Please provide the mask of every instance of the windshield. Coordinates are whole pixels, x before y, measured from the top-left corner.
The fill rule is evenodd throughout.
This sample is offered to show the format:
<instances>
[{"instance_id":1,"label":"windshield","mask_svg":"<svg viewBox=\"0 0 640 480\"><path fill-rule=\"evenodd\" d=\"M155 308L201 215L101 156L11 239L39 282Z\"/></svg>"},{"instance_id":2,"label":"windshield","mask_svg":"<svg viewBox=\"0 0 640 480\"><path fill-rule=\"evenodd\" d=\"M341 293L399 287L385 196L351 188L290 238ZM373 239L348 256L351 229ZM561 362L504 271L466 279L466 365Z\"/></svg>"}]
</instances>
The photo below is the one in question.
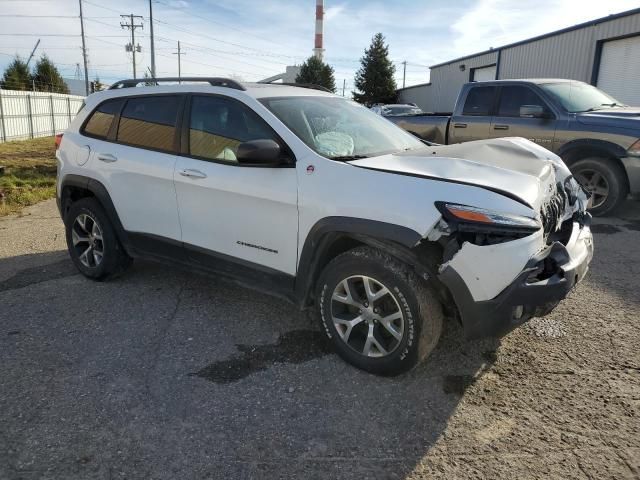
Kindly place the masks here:
<instances>
[{"instance_id":1,"label":"windshield","mask_svg":"<svg viewBox=\"0 0 640 480\"><path fill-rule=\"evenodd\" d=\"M541 84L540 87L555 97L563 106L568 111L573 113L580 112L592 111L609 107L625 106L622 103L595 87L581 82L564 82L562 83L557 83Z\"/></svg>"},{"instance_id":2,"label":"windshield","mask_svg":"<svg viewBox=\"0 0 640 480\"><path fill-rule=\"evenodd\" d=\"M314 151L328 158L345 160L375 156L426 147L415 137L361 105L341 98L299 96L299 97L262 98L261 102L297 136Z\"/></svg>"},{"instance_id":3,"label":"windshield","mask_svg":"<svg viewBox=\"0 0 640 480\"><path fill-rule=\"evenodd\" d=\"M383 113L387 115L400 115L415 114L419 114L423 112L419 108L412 106L387 106L383 108Z\"/></svg>"}]
</instances>

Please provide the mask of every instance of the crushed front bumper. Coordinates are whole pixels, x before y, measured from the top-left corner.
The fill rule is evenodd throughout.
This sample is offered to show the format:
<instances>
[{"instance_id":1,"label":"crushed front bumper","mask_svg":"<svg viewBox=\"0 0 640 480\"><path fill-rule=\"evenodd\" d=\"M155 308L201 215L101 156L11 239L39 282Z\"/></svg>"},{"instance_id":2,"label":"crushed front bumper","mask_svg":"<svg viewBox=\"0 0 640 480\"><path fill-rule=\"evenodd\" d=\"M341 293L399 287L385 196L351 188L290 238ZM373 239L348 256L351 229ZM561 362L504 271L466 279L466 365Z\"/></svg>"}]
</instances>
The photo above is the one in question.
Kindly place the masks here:
<instances>
[{"instance_id":1,"label":"crushed front bumper","mask_svg":"<svg viewBox=\"0 0 640 480\"><path fill-rule=\"evenodd\" d=\"M582 224L574 222L572 235L566 245L556 241L532 257L514 281L495 297L488 300L476 301L462 278L455 268L449 265L440 273L439 278L448 288L456 303L467 338L473 338L503 335L533 317L547 315L587 273L593 254L593 240L588 221Z\"/></svg>"}]
</instances>

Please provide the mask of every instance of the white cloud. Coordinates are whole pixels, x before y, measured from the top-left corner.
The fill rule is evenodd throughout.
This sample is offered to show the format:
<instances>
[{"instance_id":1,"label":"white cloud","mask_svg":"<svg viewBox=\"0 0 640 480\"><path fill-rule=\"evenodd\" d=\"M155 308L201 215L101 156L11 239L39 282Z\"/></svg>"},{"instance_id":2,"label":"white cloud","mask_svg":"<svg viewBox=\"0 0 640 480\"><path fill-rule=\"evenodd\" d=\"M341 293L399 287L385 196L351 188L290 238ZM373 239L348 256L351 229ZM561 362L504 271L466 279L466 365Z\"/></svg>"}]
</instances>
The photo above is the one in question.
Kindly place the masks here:
<instances>
[{"instance_id":1,"label":"white cloud","mask_svg":"<svg viewBox=\"0 0 640 480\"><path fill-rule=\"evenodd\" d=\"M637 7L637 0L610 0L606 2L585 0L540 0L532 2L505 0L479 0L451 25L454 47L457 52L456 56L469 54L543 34L590 20Z\"/></svg>"}]
</instances>

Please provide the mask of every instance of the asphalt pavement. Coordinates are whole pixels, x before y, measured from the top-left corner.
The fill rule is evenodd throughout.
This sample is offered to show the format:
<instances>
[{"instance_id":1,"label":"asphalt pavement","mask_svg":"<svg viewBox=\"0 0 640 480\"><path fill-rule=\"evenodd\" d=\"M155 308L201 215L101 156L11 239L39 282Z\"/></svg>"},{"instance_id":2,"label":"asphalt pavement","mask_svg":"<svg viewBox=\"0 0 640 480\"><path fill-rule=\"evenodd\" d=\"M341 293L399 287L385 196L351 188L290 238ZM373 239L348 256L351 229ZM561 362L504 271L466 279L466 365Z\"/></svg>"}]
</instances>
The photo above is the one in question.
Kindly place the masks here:
<instances>
[{"instance_id":1,"label":"asphalt pavement","mask_svg":"<svg viewBox=\"0 0 640 480\"><path fill-rule=\"evenodd\" d=\"M52 200L26 209L20 217L0 218L0 479L88 479L399 478L640 478L640 293L640 203L628 201L617 217L595 221L595 259L585 281L548 317L536 319L501 340L464 341L456 324L448 323L439 346L427 362L403 377L379 378L350 367L333 354L314 320L284 301L222 280L140 260L122 277L110 282L92 282L79 275L67 257L63 228Z\"/></svg>"}]
</instances>

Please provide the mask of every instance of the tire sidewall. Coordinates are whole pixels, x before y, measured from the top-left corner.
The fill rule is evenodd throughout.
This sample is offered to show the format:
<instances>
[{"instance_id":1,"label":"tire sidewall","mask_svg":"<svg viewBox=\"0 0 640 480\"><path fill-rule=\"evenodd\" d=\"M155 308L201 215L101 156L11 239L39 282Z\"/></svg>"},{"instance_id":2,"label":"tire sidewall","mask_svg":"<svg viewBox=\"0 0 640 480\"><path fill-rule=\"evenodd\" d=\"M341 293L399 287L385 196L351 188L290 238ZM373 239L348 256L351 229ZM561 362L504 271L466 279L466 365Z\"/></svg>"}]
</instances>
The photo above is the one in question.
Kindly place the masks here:
<instances>
[{"instance_id":1,"label":"tire sidewall","mask_svg":"<svg viewBox=\"0 0 640 480\"><path fill-rule=\"evenodd\" d=\"M412 368L419 360L419 341L421 334L420 330L422 325L419 304L413 289L404 277L392 269L364 256L348 256L341 257L339 262L333 262L324 271L318 283L317 297L319 306L318 311L322 328L334 345L338 354L344 359L357 367L370 372L383 375L393 375L404 372ZM390 354L380 358L366 357L358 353L343 341L340 337L331 318L331 308L333 291L339 282L352 275L365 275L377 280L390 290L404 314L404 330L403 337L396 349Z\"/></svg>"},{"instance_id":2,"label":"tire sidewall","mask_svg":"<svg viewBox=\"0 0 640 480\"><path fill-rule=\"evenodd\" d=\"M98 202L92 199L82 199L70 206L65 219L65 232L67 245L71 259L80 272L87 277L98 280L105 278L110 272L114 270L117 257L118 240L108 218ZM77 217L83 213L88 215L97 221L102 232L103 242L103 261L96 267L87 267L83 265L78 256L73 245L72 236L72 228Z\"/></svg>"},{"instance_id":3,"label":"tire sidewall","mask_svg":"<svg viewBox=\"0 0 640 480\"><path fill-rule=\"evenodd\" d=\"M609 186L609 193L604 203L598 207L589 209L590 213L595 216L600 216L609 214L624 200L625 194L625 189L624 180L622 177L623 173L618 171L620 169L607 158L593 157L589 157L574 162L571 166L571 170L576 173L583 169L593 170L599 172L606 180Z\"/></svg>"}]
</instances>

